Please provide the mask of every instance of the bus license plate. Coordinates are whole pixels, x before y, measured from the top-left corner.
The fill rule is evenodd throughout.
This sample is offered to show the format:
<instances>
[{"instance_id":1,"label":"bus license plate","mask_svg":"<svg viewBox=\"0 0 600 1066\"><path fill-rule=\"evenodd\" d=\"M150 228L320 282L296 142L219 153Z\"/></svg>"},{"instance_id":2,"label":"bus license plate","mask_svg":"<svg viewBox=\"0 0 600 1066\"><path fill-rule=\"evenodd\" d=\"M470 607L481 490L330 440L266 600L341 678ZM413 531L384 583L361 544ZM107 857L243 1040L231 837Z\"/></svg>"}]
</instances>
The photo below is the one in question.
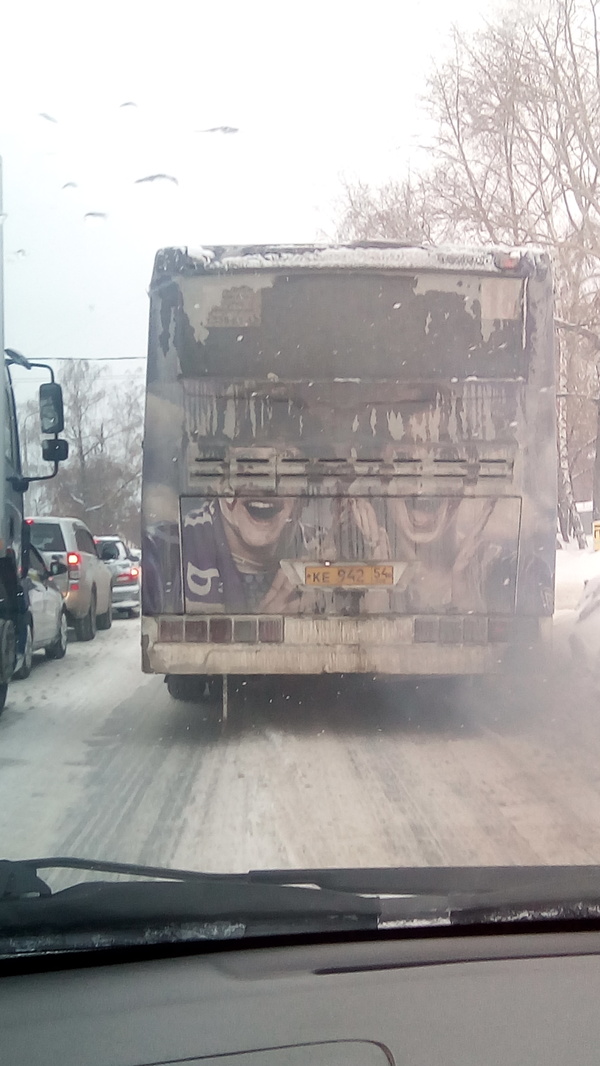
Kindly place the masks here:
<instances>
[{"instance_id":1,"label":"bus license plate","mask_svg":"<svg viewBox=\"0 0 600 1066\"><path fill-rule=\"evenodd\" d=\"M348 587L393 586L393 565L373 565L351 566L331 565L329 566L305 566L305 584L317 587Z\"/></svg>"}]
</instances>

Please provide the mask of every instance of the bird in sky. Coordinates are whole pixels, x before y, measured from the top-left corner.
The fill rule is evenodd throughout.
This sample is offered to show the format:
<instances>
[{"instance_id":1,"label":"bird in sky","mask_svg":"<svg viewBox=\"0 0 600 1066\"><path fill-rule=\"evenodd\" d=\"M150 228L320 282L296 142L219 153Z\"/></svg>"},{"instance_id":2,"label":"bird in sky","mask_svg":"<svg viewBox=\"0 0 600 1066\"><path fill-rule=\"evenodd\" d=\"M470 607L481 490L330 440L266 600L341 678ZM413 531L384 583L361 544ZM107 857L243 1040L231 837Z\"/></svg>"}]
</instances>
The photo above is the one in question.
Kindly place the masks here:
<instances>
[{"instance_id":1,"label":"bird in sky","mask_svg":"<svg viewBox=\"0 0 600 1066\"><path fill-rule=\"evenodd\" d=\"M84 216L84 220L106 220L108 216L106 212L89 211Z\"/></svg>"},{"instance_id":2,"label":"bird in sky","mask_svg":"<svg viewBox=\"0 0 600 1066\"><path fill-rule=\"evenodd\" d=\"M228 126L217 126L212 128L202 129L195 132L202 133L214 133L231 134L235 134L239 132L239 128Z\"/></svg>"},{"instance_id":3,"label":"bird in sky","mask_svg":"<svg viewBox=\"0 0 600 1066\"><path fill-rule=\"evenodd\" d=\"M70 181L68 182L67 182L62 186L62 190L75 189L78 187L76 182Z\"/></svg>"},{"instance_id":4,"label":"bird in sky","mask_svg":"<svg viewBox=\"0 0 600 1066\"><path fill-rule=\"evenodd\" d=\"M50 115L50 114L44 112L40 112L42 113L39 113L39 117L40 117L47 121L51 123L57 124L57 119Z\"/></svg>"},{"instance_id":5,"label":"bird in sky","mask_svg":"<svg viewBox=\"0 0 600 1066\"><path fill-rule=\"evenodd\" d=\"M131 101L125 101L118 106L122 109L129 108L137 108L137 104L135 102Z\"/></svg>"},{"instance_id":6,"label":"bird in sky","mask_svg":"<svg viewBox=\"0 0 600 1066\"><path fill-rule=\"evenodd\" d=\"M174 176L163 173L157 173L140 178L135 180L135 184L149 183L157 181L168 181L178 186L178 179Z\"/></svg>"}]
</instances>

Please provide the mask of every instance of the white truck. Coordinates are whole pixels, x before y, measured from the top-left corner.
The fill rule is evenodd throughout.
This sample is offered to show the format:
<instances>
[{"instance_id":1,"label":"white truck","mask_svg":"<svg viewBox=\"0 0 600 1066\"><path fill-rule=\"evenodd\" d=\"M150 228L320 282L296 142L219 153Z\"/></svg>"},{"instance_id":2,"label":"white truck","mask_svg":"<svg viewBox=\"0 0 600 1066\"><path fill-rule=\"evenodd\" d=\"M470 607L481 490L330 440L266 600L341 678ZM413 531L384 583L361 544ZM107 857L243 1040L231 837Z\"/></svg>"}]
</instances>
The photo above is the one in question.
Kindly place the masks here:
<instances>
[{"instance_id":1,"label":"white truck","mask_svg":"<svg viewBox=\"0 0 600 1066\"><path fill-rule=\"evenodd\" d=\"M3 255L2 228L0 223L0 352L2 356L2 386L0 390L0 439L5 443L0 449L0 712L6 701L8 684L13 674L18 656L23 652L26 638L28 605L23 582L28 570L28 529L23 518L23 496L31 482L54 477L58 470L58 464L68 456L68 442L58 437L64 427L62 392L55 380L51 367L42 363L31 363L16 351L4 348ZM20 445L13 388L10 371L11 364L26 368L41 367L48 372L50 380L40 386L40 421L43 459L53 464L52 473L43 477L24 477L22 471ZM2 196L2 164L0 159L0 221L3 217Z\"/></svg>"}]
</instances>

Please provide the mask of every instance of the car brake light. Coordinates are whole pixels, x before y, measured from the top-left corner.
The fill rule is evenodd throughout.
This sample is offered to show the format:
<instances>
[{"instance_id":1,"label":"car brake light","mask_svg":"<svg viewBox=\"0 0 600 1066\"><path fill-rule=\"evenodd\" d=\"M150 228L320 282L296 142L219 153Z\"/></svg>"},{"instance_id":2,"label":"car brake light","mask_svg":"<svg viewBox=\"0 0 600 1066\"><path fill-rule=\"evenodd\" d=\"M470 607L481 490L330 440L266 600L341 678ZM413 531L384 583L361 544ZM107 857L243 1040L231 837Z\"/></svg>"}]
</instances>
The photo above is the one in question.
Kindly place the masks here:
<instances>
[{"instance_id":1,"label":"car brake light","mask_svg":"<svg viewBox=\"0 0 600 1066\"><path fill-rule=\"evenodd\" d=\"M32 518L26 518L25 521L27 525L31 525L34 523L34 519Z\"/></svg>"},{"instance_id":2,"label":"car brake light","mask_svg":"<svg viewBox=\"0 0 600 1066\"><path fill-rule=\"evenodd\" d=\"M116 576L115 580L115 584L123 584L134 583L138 580L140 571L135 567L131 567L130 569L123 571Z\"/></svg>"},{"instance_id":3,"label":"car brake light","mask_svg":"<svg viewBox=\"0 0 600 1066\"><path fill-rule=\"evenodd\" d=\"M67 562L70 567L79 567L81 560L79 553L73 552L69 552L67 556Z\"/></svg>"}]
</instances>

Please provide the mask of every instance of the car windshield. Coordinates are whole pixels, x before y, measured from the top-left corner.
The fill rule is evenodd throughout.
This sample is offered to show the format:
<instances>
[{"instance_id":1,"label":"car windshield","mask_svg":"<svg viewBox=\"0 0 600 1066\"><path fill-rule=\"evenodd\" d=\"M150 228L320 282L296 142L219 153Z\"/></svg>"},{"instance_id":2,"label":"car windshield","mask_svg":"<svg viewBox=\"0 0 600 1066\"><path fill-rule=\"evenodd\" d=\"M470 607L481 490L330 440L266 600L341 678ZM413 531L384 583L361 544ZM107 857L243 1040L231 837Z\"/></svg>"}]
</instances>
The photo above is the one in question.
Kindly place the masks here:
<instances>
[{"instance_id":1,"label":"car windshield","mask_svg":"<svg viewBox=\"0 0 600 1066\"><path fill-rule=\"evenodd\" d=\"M101 558L107 560L124 560L128 558L127 550L124 544L118 540L96 537L95 541Z\"/></svg>"},{"instance_id":2,"label":"car windshield","mask_svg":"<svg viewBox=\"0 0 600 1066\"><path fill-rule=\"evenodd\" d=\"M30 523L30 530L31 542L35 547L44 552L62 552L66 550L65 542L61 528L59 523L38 521L37 520Z\"/></svg>"},{"instance_id":3,"label":"car windshield","mask_svg":"<svg viewBox=\"0 0 600 1066\"><path fill-rule=\"evenodd\" d=\"M137 915L152 911L165 938L194 902L197 937L243 928L253 907L277 930L374 919L373 898L410 897L392 920L444 921L477 888L527 921L529 884L551 910L569 895L568 881L554 869L600 864L600 789L597 694L600 671L599 231L600 31L596 1L459 0L365 5L206 4L180 0L156 10L141 0L100 7L63 0L57 4L4 6L0 71L0 326L5 354L0 421L0 857L17 864L0 884L0 924L17 919L4 900L37 898L40 930L54 913L44 894L91 880L114 890L137 875L153 892L127 896ZM89 944L125 906L80 896L77 908L89 907ZM252 907L237 881L202 880L250 871ZM530 868L554 871L558 880L526 880ZM592 907L592 883L572 880ZM309 884L319 886L322 902L306 903Z\"/></svg>"}]
</instances>

